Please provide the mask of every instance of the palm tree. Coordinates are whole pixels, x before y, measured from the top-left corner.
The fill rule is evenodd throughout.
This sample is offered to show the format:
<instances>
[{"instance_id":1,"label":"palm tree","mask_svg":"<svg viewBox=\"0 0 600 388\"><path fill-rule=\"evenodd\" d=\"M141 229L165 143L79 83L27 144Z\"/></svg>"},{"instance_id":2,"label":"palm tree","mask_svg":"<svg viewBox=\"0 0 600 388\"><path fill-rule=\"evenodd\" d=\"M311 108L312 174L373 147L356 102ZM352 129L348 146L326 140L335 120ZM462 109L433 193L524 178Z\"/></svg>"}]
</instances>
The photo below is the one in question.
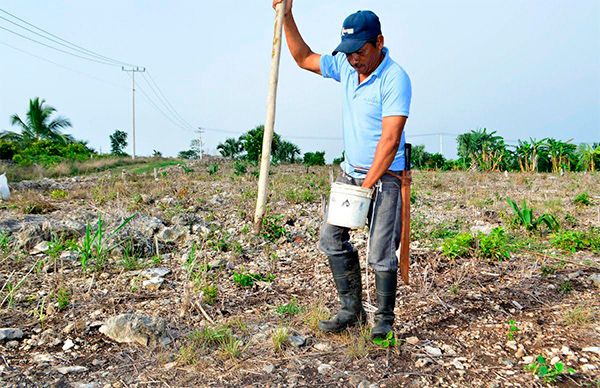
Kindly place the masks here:
<instances>
[{"instance_id":1,"label":"palm tree","mask_svg":"<svg viewBox=\"0 0 600 388\"><path fill-rule=\"evenodd\" d=\"M538 172L538 162L540 153L546 149L546 139L537 140L533 138L530 138L530 142L518 140L518 145L515 150L516 155L521 172Z\"/></svg>"},{"instance_id":2,"label":"palm tree","mask_svg":"<svg viewBox=\"0 0 600 388\"><path fill-rule=\"evenodd\" d=\"M217 147L222 156L234 159L243 151L243 145L241 141L233 138L227 138L224 143L220 143Z\"/></svg>"},{"instance_id":3,"label":"palm tree","mask_svg":"<svg viewBox=\"0 0 600 388\"><path fill-rule=\"evenodd\" d=\"M29 100L29 108L26 114L25 120L21 119L16 113L10 117L11 125L20 127L20 133L8 131L4 131L0 133L0 139L10 140L20 143L25 147L36 141L41 140L50 140L65 144L74 142L74 138L70 135L63 134L59 131L64 128L72 127L70 120L60 116L51 119L51 115L57 110L53 107L45 104L45 100L37 97Z\"/></svg>"},{"instance_id":4,"label":"palm tree","mask_svg":"<svg viewBox=\"0 0 600 388\"><path fill-rule=\"evenodd\" d=\"M296 158L301 154L300 148L296 145L290 142L283 140L279 145L279 146L274 154L274 158L277 162L290 163L292 164L296 162Z\"/></svg>"}]
</instances>

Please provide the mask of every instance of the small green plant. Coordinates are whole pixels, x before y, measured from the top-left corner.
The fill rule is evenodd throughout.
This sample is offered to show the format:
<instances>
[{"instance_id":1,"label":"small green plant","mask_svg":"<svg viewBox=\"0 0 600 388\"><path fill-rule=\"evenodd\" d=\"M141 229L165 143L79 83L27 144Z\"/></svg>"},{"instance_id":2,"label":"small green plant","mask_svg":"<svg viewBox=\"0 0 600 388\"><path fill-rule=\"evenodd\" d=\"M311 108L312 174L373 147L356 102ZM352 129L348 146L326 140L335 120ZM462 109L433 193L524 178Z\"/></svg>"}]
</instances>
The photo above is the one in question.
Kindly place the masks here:
<instances>
[{"instance_id":1,"label":"small green plant","mask_svg":"<svg viewBox=\"0 0 600 388\"><path fill-rule=\"evenodd\" d=\"M330 317L330 312L325 305L323 301L320 301L315 304L308 307L302 312L301 317L302 322L311 330L314 332L319 332L318 325L319 321L327 319Z\"/></svg>"},{"instance_id":2,"label":"small green plant","mask_svg":"<svg viewBox=\"0 0 600 388\"><path fill-rule=\"evenodd\" d=\"M282 328L278 328L273 332L272 337L273 348L275 353L279 353L284 350L288 343L289 332L287 328L280 327Z\"/></svg>"},{"instance_id":3,"label":"small green plant","mask_svg":"<svg viewBox=\"0 0 600 388\"><path fill-rule=\"evenodd\" d=\"M55 189L50 192L50 197L55 200L62 199L66 198L68 195L66 191L59 189Z\"/></svg>"},{"instance_id":4,"label":"small green plant","mask_svg":"<svg viewBox=\"0 0 600 388\"><path fill-rule=\"evenodd\" d=\"M280 315L284 315L293 316L298 314L302 311L295 297L289 303L280 305L276 307L276 313Z\"/></svg>"},{"instance_id":5,"label":"small green plant","mask_svg":"<svg viewBox=\"0 0 600 388\"><path fill-rule=\"evenodd\" d=\"M538 355L536 359L530 364L524 367L524 369L531 372L539 377L546 383L551 383L555 382L560 378L566 373L571 374L575 374L575 369L568 367L565 372L564 363L558 361L555 365L548 364L546 360L542 355Z\"/></svg>"},{"instance_id":6,"label":"small green plant","mask_svg":"<svg viewBox=\"0 0 600 388\"><path fill-rule=\"evenodd\" d=\"M41 298L36 308L34 308L33 313L33 314L37 319L41 327L43 328L47 317L46 308L46 298Z\"/></svg>"},{"instance_id":7,"label":"small green plant","mask_svg":"<svg viewBox=\"0 0 600 388\"><path fill-rule=\"evenodd\" d=\"M135 253L134 250L133 242L131 241L125 245L123 255L120 260L120 263L125 270L129 271L138 269L141 266L139 258Z\"/></svg>"},{"instance_id":8,"label":"small green plant","mask_svg":"<svg viewBox=\"0 0 600 388\"><path fill-rule=\"evenodd\" d=\"M575 204L580 205L587 206L591 204L591 198L588 192L583 192L575 197L573 201Z\"/></svg>"},{"instance_id":9,"label":"small green plant","mask_svg":"<svg viewBox=\"0 0 600 388\"><path fill-rule=\"evenodd\" d=\"M238 160L237 159L234 163L233 167L234 169L234 173L236 176L240 176L246 174L247 172L247 166L245 162Z\"/></svg>"},{"instance_id":10,"label":"small green plant","mask_svg":"<svg viewBox=\"0 0 600 388\"><path fill-rule=\"evenodd\" d=\"M129 223L137 214L134 214L123 221L119 226L109 233L106 232L103 220L100 216L96 224L95 232L92 233L92 228L89 223L86 225L86 229L82 241L76 248L80 255L80 262L82 269L86 269L91 259L94 259L94 264L97 270L103 269L108 259L108 253L115 247L105 247L105 240L109 240L116 235L116 233Z\"/></svg>"},{"instance_id":11,"label":"small green plant","mask_svg":"<svg viewBox=\"0 0 600 388\"><path fill-rule=\"evenodd\" d=\"M389 331L385 338L377 338L373 339L373 344L385 348L393 347L397 345L397 341L394 335L393 331Z\"/></svg>"},{"instance_id":12,"label":"small green plant","mask_svg":"<svg viewBox=\"0 0 600 388\"><path fill-rule=\"evenodd\" d=\"M275 279L275 275L271 274L263 275L258 273L242 272L235 272L233 275L233 279L235 283L243 287L251 287L258 281L267 282L271 282Z\"/></svg>"},{"instance_id":13,"label":"small green plant","mask_svg":"<svg viewBox=\"0 0 600 388\"><path fill-rule=\"evenodd\" d=\"M489 235L480 234L478 238L479 243L478 248L478 254L483 258L501 261L510 258L510 253L511 251L505 231L500 227L495 227Z\"/></svg>"},{"instance_id":14,"label":"small green plant","mask_svg":"<svg viewBox=\"0 0 600 388\"><path fill-rule=\"evenodd\" d=\"M444 239L442 246L442 251L444 256L454 259L454 258L467 256L470 254L474 240L472 235L468 233L460 233L455 236Z\"/></svg>"},{"instance_id":15,"label":"small green plant","mask_svg":"<svg viewBox=\"0 0 600 388\"><path fill-rule=\"evenodd\" d=\"M2 231L0 231L0 252L4 253L8 251L10 244L10 237L6 232Z\"/></svg>"},{"instance_id":16,"label":"small green plant","mask_svg":"<svg viewBox=\"0 0 600 388\"><path fill-rule=\"evenodd\" d=\"M280 214L275 214L273 215L267 215L262 219L261 236L266 239L272 242L276 242L281 237L287 236L287 232L285 227L284 216Z\"/></svg>"},{"instance_id":17,"label":"small green plant","mask_svg":"<svg viewBox=\"0 0 600 388\"><path fill-rule=\"evenodd\" d=\"M589 249L595 252L600 251L600 235L594 228L589 232L571 230L562 230L555 233L551 236L551 244L555 247L572 253L583 250Z\"/></svg>"},{"instance_id":18,"label":"small green plant","mask_svg":"<svg viewBox=\"0 0 600 388\"><path fill-rule=\"evenodd\" d=\"M574 290L572 282L569 280L565 280L560 283L558 287L559 292L563 294L567 294Z\"/></svg>"},{"instance_id":19,"label":"small green plant","mask_svg":"<svg viewBox=\"0 0 600 388\"><path fill-rule=\"evenodd\" d=\"M533 209L528 207L525 200L523 200L521 208L517 205L515 201L507 197L507 201L513 210L515 214L514 222L518 225L523 226L526 230L531 231L537 230L541 224L545 224L548 229L555 231L559 229L559 223L553 215L545 213L536 218L533 216Z\"/></svg>"},{"instance_id":20,"label":"small green plant","mask_svg":"<svg viewBox=\"0 0 600 388\"><path fill-rule=\"evenodd\" d=\"M555 274L557 267L553 265L542 265L540 268L540 269L542 276L549 276Z\"/></svg>"},{"instance_id":21,"label":"small green plant","mask_svg":"<svg viewBox=\"0 0 600 388\"><path fill-rule=\"evenodd\" d=\"M203 302L209 305L213 305L215 303L218 293L218 287L212 284L208 284L201 288L201 290L203 294Z\"/></svg>"},{"instance_id":22,"label":"small green plant","mask_svg":"<svg viewBox=\"0 0 600 388\"><path fill-rule=\"evenodd\" d=\"M515 336L520 330L517 325L515 320L509 320L508 325L509 323L509 329L507 333L507 339L511 341L513 341L515 340Z\"/></svg>"},{"instance_id":23,"label":"small green plant","mask_svg":"<svg viewBox=\"0 0 600 388\"><path fill-rule=\"evenodd\" d=\"M239 358L241 355L244 348L243 343L232 335L229 335L221 340L219 347L221 354L228 358Z\"/></svg>"},{"instance_id":24,"label":"small green plant","mask_svg":"<svg viewBox=\"0 0 600 388\"><path fill-rule=\"evenodd\" d=\"M347 356L352 359L361 359L367 356L372 342L371 337L371 331L369 326L360 324L359 329L359 335L356 339L353 335L345 351Z\"/></svg>"},{"instance_id":25,"label":"small green plant","mask_svg":"<svg viewBox=\"0 0 600 388\"><path fill-rule=\"evenodd\" d=\"M67 308L69 306L70 302L70 298L71 296L69 290L66 288L63 287L59 288L56 294L56 299L58 307L59 310L63 310Z\"/></svg>"},{"instance_id":26,"label":"small green plant","mask_svg":"<svg viewBox=\"0 0 600 388\"><path fill-rule=\"evenodd\" d=\"M208 164L207 171L211 176L217 174L219 168L218 164L214 163Z\"/></svg>"}]
</instances>

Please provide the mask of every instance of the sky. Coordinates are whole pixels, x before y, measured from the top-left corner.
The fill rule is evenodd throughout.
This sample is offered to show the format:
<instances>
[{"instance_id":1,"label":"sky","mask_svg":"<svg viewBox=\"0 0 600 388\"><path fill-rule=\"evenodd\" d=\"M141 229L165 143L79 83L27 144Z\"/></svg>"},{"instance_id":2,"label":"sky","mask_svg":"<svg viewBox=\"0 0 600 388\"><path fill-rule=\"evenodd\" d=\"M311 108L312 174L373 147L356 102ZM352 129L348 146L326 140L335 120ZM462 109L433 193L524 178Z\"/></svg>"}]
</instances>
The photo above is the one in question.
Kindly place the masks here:
<instances>
[{"instance_id":1,"label":"sky","mask_svg":"<svg viewBox=\"0 0 600 388\"><path fill-rule=\"evenodd\" d=\"M405 131L408 143L424 144L429 152L442 152L448 157L456 157L456 135L480 128L496 131L512 145L519 139L551 137L581 143L600 142L600 0L459 0L453 1L295 0L294 17L305 40L316 53L329 53L339 44L342 19L358 10L370 9L380 16L384 38L391 56L411 77L413 95L410 115ZM274 15L270 0L223 1L189 0L106 0L101 2L88 0L0 0L0 9L76 45L115 60L145 67L147 72L136 74L136 155L151 155L154 149L170 157L188 148L197 128L204 128L202 136L206 152L216 154L216 146L228 137L235 137L265 122L268 79L270 70ZM92 62L51 49L11 33L8 29L57 48L66 48L31 33L2 18L25 25L0 10L0 130L13 130L8 119L14 113L24 116L30 98L41 97L74 124L67 132L99 151L110 152L109 135L118 129L131 133L132 109L131 75L119 67ZM341 155L341 87L335 82L297 68L284 43L281 56L275 130L285 139L299 145L302 152L325 151L328 161Z\"/></svg>"}]
</instances>

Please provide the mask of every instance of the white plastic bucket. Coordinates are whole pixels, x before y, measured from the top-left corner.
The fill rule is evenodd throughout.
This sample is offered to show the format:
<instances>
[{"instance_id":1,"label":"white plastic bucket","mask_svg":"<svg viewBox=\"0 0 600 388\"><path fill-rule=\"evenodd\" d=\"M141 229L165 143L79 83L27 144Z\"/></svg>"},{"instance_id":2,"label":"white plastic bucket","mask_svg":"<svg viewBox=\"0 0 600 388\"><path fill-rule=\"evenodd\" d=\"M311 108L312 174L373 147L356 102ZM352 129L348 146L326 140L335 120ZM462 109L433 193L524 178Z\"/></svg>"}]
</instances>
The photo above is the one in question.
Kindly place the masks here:
<instances>
[{"instance_id":1,"label":"white plastic bucket","mask_svg":"<svg viewBox=\"0 0 600 388\"><path fill-rule=\"evenodd\" d=\"M366 223L369 208L373 190L338 182L334 182L332 185L329 199L329 203L327 219L328 224L354 229L363 227Z\"/></svg>"}]
</instances>

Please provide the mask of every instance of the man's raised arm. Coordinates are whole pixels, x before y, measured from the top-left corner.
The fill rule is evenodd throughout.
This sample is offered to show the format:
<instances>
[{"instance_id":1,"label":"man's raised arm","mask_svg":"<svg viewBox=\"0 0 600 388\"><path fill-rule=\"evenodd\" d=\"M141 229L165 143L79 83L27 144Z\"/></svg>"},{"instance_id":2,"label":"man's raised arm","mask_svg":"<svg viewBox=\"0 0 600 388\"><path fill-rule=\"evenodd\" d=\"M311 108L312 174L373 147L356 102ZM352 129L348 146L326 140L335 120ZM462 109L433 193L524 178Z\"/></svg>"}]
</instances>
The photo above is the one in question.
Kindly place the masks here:
<instances>
[{"instance_id":1,"label":"man's raised arm","mask_svg":"<svg viewBox=\"0 0 600 388\"><path fill-rule=\"evenodd\" d=\"M321 74L320 69L320 54L314 53L303 39L298 29L292 14L292 8L293 0L287 0L284 18L284 27L287 45L292 56L300 68L319 74ZM273 9L278 4L284 0L273 0Z\"/></svg>"}]
</instances>

